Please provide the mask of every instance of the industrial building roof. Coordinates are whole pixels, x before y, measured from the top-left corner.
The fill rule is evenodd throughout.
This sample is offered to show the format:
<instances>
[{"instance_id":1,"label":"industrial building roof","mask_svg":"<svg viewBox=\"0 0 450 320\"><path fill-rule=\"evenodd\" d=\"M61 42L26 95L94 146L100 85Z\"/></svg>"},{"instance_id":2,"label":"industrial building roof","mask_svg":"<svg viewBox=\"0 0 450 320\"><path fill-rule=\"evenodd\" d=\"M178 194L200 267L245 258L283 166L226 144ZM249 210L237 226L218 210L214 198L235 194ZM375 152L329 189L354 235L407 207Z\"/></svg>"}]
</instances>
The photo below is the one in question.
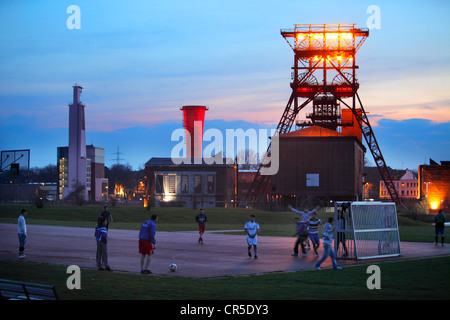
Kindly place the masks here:
<instances>
[{"instance_id":1,"label":"industrial building roof","mask_svg":"<svg viewBox=\"0 0 450 320\"><path fill-rule=\"evenodd\" d=\"M196 166L215 165L220 165L218 166L227 165L234 165L234 163L232 159L225 158L221 158L223 162L210 163L214 160L210 159L201 159L202 163L198 163L200 159L193 159L190 161L185 159L177 159L167 158L153 157L144 165L147 166L178 166L182 165L193 166L198 165ZM183 161L181 160L185 160L184 163L180 163Z\"/></svg>"},{"instance_id":2,"label":"industrial building roof","mask_svg":"<svg viewBox=\"0 0 450 320\"><path fill-rule=\"evenodd\" d=\"M314 125L312 126L304 129L293 131L279 136L282 137L334 137L344 137L348 136L339 132L319 126L320 125Z\"/></svg>"}]
</instances>

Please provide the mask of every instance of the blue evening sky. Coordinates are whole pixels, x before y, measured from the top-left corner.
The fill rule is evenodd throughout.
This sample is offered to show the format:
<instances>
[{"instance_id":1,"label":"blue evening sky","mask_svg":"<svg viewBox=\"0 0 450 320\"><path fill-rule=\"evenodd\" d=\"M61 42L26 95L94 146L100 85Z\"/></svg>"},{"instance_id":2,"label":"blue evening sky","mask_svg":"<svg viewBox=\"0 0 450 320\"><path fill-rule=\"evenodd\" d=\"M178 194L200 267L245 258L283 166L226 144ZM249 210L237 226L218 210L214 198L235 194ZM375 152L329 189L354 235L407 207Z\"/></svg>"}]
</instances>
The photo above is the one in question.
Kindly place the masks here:
<instances>
[{"instance_id":1,"label":"blue evening sky","mask_svg":"<svg viewBox=\"0 0 450 320\"><path fill-rule=\"evenodd\" d=\"M450 30L448 22L450 2L446 0L362 1L335 0L225 1L148 1L4 0L0 4L0 150L31 149L31 167L56 164L56 147L68 145L68 106L72 98L72 84L77 83L84 87L82 100L86 105L86 142L105 149L106 166L114 165L118 146L121 160L138 170L153 156L170 157L170 151L177 143L170 141L172 131L182 126L181 106L195 104L208 106L205 128L230 129L275 128L289 99L293 52L280 34L280 29L291 28L296 24L317 23L355 23L363 29L371 14L366 11L371 4L380 7L380 29L370 29L370 35L357 54L359 93L386 161L390 167L415 169L430 158L436 161L450 160ZM66 12L70 4L80 7L80 29L68 29L66 23L71 14ZM374 164L369 152L366 157Z\"/></svg>"}]
</instances>

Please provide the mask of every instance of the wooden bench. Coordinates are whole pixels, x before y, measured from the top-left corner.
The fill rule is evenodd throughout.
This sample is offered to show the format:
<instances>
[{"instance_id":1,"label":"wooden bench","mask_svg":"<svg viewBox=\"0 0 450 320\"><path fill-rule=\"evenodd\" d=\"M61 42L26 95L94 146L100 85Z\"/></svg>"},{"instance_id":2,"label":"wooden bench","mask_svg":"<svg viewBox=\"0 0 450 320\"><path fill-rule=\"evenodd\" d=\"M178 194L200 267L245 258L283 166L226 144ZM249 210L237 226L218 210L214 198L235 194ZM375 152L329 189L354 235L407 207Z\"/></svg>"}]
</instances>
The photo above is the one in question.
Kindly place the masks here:
<instances>
[{"instance_id":1,"label":"wooden bench","mask_svg":"<svg viewBox=\"0 0 450 320\"><path fill-rule=\"evenodd\" d=\"M8 280L0 279L0 299L17 300L59 300L54 286L45 285L32 283L21 282Z\"/></svg>"}]
</instances>

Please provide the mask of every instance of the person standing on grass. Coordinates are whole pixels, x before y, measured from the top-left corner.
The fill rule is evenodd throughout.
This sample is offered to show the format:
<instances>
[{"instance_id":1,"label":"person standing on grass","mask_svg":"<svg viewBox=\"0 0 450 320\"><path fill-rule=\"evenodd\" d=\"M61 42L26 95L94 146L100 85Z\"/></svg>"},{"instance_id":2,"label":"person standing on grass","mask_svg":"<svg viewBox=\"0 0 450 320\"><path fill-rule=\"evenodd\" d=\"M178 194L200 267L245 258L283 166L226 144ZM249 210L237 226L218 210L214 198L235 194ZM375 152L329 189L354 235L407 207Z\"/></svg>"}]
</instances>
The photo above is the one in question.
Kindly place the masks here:
<instances>
[{"instance_id":1,"label":"person standing on grass","mask_svg":"<svg viewBox=\"0 0 450 320\"><path fill-rule=\"evenodd\" d=\"M19 248L19 253L18 258L21 259L26 257L24 253L26 240L27 236L27 230L25 218L27 216L27 212L26 209L22 209L20 215L18 219L18 228Z\"/></svg>"},{"instance_id":2,"label":"person standing on grass","mask_svg":"<svg viewBox=\"0 0 450 320\"><path fill-rule=\"evenodd\" d=\"M332 224L334 220L334 218L333 217L329 217L326 224L324 226L322 235L323 239L324 253L320 260L316 263L315 267L317 270L321 270L320 266L325 260L329 255L333 263L332 264L334 269L342 269L341 267L337 266L336 260L336 256L332 248L333 236L334 229L333 228Z\"/></svg>"},{"instance_id":3,"label":"person standing on grass","mask_svg":"<svg viewBox=\"0 0 450 320\"><path fill-rule=\"evenodd\" d=\"M257 233L259 232L260 228L259 224L255 221L255 215L251 215L250 217L250 221L248 221L245 225L245 231L247 235L246 236L248 247L248 256L251 257L251 249L253 245L254 251L254 258L258 260L257 249Z\"/></svg>"},{"instance_id":4,"label":"person standing on grass","mask_svg":"<svg viewBox=\"0 0 450 320\"><path fill-rule=\"evenodd\" d=\"M156 238L155 240L156 227L155 223L157 222L158 218L157 214L152 214L151 219L142 223L141 228L139 234L139 252L141 255L140 261L141 267L141 274L149 274L152 272L148 268L151 261L151 258L156 248Z\"/></svg>"},{"instance_id":5,"label":"person standing on grass","mask_svg":"<svg viewBox=\"0 0 450 320\"><path fill-rule=\"evenodd\" d=\"M99 217L97 226L95 230L95 234L97 246L96 260L97 264L98 270L103 270L112 271L110 267L108 262L107 243L107 230L106 226L108 220L103 217ZM102 268L104 264L105 268Z\"/></svg>"},{"instance_id":6,"label":"person standing on grass","mask_svg":"<svg viewBox=\"0 0 450 320\"><path fill-rule=\"evenodd\" d=\"M434 216L435 230L435 245L439 244L438 243L438 237L440 234L441 238L441 245L444 246L444 234L446 218L444 214L442 209L440 209L438 213Z\"/></svg>"},{"instance_id":7,"label":"person standing on grass","mask_svg":"<svg viewBox=\"0 0 450 320\"><path fill-rule=\"evenodd\" d=\"M198 243L203 244L203 238L202 238L205 231L206 224L207 220L207 217L202 207L200 210L200 213L196 216L195 220L198 224L199 230L199 238Z\"/></svg>"},{"instance_id":8,"label":"person standing on grass","mask_svg":"<svg viewBox=\"0 0 450 320\"><path fill-rule=\"evenodd\" d=\"M104 210L101 214L101 216L105 218L107 222L106 223L106 228L108 231L109 227L109 223L113 221L112 215L111 214L108 209L108 206L104 206Z\"/></svg>"}]
</instances>

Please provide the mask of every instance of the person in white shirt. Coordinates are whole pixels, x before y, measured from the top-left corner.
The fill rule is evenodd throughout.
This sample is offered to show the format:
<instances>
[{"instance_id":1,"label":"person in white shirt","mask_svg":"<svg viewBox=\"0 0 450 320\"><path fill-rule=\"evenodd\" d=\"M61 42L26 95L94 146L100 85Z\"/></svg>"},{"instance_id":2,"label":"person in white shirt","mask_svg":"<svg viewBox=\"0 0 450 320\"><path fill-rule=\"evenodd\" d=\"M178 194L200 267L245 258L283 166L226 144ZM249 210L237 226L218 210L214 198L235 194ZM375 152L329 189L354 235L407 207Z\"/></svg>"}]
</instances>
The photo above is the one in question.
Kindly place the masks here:
<instances>
[{"instance_id":1,"label":"person in white shirt","mask_svg":"<svg viewBox=\"0 0 450 320\"><path fill-rule=\"evenodd\" d=\"M18 228L19 248L19 253L18 258L25 258L24 252L27 234L27 230L25 218L27 214L27 213L26 209L22 209L20 215L18 219Z\"/></svg>"},{"instance_id":2,"label":"person in white shirt","mask_svg":"<svg viewBox=\"0 0 450 320\"><path fill-rule=\"evenodd\" d=\"M248 247L248 256L251 257L251 249L253 245L254 251L254 258L258 260L257 251L257 234L260 229L260 228L259 224L255 221L255 215L251 215L250 217L250 221L248 221L245 225L245 229L247 236L246 235Z\"/></svg>"},{"instance_id":3,"label":"person in white shirt","mask_svg":"<svg viewBox=\"0 0 450 320\"><path fill-rule=\"evenodd\" d=\"M313 210L309 211L305 211L303 212L298 210L294 208L290 205L288 205L288 209L302 216L304 222L305 220L306 222L310 220L312 214L316 213L317 211L320 207L318 206L316 206Z\"/></svg>"}]
</instances>

